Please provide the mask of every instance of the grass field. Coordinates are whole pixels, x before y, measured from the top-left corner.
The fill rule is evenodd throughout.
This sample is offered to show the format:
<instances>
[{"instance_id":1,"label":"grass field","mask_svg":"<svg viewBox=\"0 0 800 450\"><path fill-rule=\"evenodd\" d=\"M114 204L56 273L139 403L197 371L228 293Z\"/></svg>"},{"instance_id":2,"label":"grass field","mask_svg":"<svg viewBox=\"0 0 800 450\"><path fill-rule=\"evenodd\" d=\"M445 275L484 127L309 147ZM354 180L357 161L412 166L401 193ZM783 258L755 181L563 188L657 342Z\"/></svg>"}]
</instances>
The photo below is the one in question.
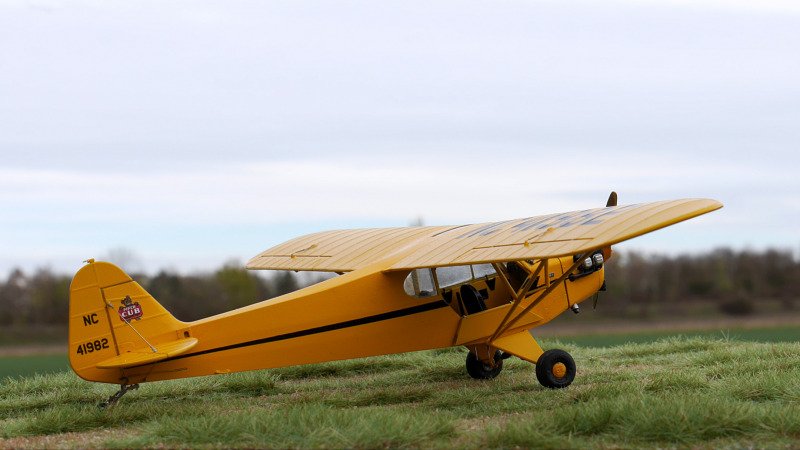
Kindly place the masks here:
<instances>
[{"instance_id":1,"label":"grass field","mask_svg":"<svg viewBox=\"0 0 800 450\"><path fill-rule=\"evenodd\" d=\"M558 338L562 343L583 347L609 347L629 343L646 343L677 336L692 337L722 338L746 342L800 342L800 329L796 326L783 326L779 327L745 328L732 328L721 330L709 330L670 332L603 333L589 334L565 335ZM0 380L6 377L29 376L70 370L67 354L40 354L5 356L0 355Z\"/></svg>"},{"instance_id":2,"label":"grass field","mask_svg":"<svg viewBox=\"0 0 800 450\"><path fill-rule=\"evenodd\" d=\"M464 368L464 350L452 349L148 384L124 397L114 409L102 411L95 405L114 391L116 387L85 382L68 372L5 380L0 387L0 447L350 447L592 447L792 447L800 443L800 343L757 343L705 337L685 337L596 349L551 341L542 342L548 348L563 347L572 353L579 367L574 385L559 391L544 389L536 381L533 365L514 358L507 360L505 369L495 381L470 380Z\"/></svg>"}]
</instances>

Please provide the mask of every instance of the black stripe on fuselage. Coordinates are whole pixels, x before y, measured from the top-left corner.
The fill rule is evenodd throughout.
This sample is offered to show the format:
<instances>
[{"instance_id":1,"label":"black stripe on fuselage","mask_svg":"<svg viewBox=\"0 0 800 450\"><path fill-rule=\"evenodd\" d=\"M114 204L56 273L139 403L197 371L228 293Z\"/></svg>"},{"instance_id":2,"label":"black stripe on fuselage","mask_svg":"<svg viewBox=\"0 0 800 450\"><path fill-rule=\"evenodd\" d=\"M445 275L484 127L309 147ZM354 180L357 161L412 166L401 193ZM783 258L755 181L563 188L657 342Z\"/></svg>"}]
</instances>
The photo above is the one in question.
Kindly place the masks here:
<instances>
[{"instance_id":1,"label":"black stripe on fuselage","mask_svg":"<svg viewBox=\"0 0 800 450\"><path fill-rule=\"evenodd\" d=\"M289 333L269 337L230 345L177 356L165 359L157 362L160 363L229 350L268 343L295 338L347 328L378 322L420 313L437 309L448 306L442 299L438 301L424 304L412 307L357 319ZM141 366L146 366L151 364L145 364Z\"/></svg>"}]
</instances>

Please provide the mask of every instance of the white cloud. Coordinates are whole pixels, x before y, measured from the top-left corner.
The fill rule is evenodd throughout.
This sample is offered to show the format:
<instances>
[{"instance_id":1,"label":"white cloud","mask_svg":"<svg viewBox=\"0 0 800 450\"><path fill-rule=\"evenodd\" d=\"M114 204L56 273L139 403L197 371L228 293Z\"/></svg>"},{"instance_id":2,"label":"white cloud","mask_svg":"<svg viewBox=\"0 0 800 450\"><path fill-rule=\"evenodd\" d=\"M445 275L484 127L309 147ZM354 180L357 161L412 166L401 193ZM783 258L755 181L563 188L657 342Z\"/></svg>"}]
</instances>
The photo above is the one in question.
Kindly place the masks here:
<instances>
[{"instance_id":1,"label":"white cloud","mask_svg":"<svg viewBox=\"0 0 800 450\"><path fill-rule=\"evenodd\" d=\"M617 0L637 5L650 4L660 4L673 6L690 9L708 9L753 12L778 13L800 13L800 4L793 0Z\"/></svg>"},{"instance_id":2,"label":"white cloud","mask_svg":"<svg viewBox=\"0 0 800 450\"><path fill-rule=\"evenodd\" d=\"M791 225L800 219L796 202L800 106L800 59L796 58L800 32L795 2L689 1L673 0L482 3L478 2L107 2L3 2L0 21L0 210L0 269L23 259L32 265L94 256L126 246L148 260L189 262L247 256L278 239L331 227L404 225L420 215L429 224L480 222L600 206L613 188L623 204L699 195L723 200L727 208L673 234L665 230L641 241L657 248L661 234L674 246L796 244Z\"/></svg>"},{"instance_id":3,"label":"white cloud","mask_svg":"<svg viewBox=\"0 0 800 450\"><path fill-rule=\"evenodd\" d=\"M341 161L323 160L289 160L266 163L208 165L173 173L128 172L121 168L87 172L25 169L0 169L0 201L17 209L17 213L2 222L23 223L43 223L52 219L46 211L59 211L59 224L80 223L158 222L177 226L190 224L285 223L308 220L352 222L371 218L401 224L419 215L438 223L455 223L497 220L600 206L611 189L619 190L622 201L646 201L695 188L697 196L703 196L702 185L710 182L730 186L741 169L736 167L720 167L710 174L705 167L687 165L685 160L668 161L657 155L643 155L635 161L592 160L587 163L577 163L583 156L577 152L574 156L553 151L537 155L509 157L490 153L460 158L454 154L409 159L386 157L361 163L356 156Z\"/></svg>"}]
</instances>

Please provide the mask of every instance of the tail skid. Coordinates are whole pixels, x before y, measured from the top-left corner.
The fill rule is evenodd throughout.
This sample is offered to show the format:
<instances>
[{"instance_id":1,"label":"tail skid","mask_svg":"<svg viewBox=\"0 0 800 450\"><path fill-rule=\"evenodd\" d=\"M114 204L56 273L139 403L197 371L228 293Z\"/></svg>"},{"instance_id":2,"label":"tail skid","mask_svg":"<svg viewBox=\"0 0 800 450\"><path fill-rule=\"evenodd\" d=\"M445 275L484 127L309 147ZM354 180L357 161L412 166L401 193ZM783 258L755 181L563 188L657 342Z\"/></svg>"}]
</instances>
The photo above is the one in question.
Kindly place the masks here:
<instances>
[{"instance_id":1,"label":"tail skid","mask_svg":"<svg viewBox=\"0 0 800 450\"><path fill-rule=\"evenodd\" d=\"M114 264L90 260L73 278L70 289L69 350L70 365L79 376L87 380L126 385L125 368L151 363L185 352L197 344L197 339L191 336L190 327L173 316L137 283Z\"/></svg>"}]
</instances>

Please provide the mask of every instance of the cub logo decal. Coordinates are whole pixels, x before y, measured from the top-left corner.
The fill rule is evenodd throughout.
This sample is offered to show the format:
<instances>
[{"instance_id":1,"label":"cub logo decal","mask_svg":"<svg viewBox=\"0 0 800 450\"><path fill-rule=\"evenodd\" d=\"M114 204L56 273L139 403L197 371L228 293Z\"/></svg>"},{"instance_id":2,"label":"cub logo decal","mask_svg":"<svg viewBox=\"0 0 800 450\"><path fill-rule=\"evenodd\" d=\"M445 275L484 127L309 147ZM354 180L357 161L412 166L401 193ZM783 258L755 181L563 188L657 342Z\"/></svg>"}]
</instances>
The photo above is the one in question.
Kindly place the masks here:
<instances>
[{"instance_id":1,"label":"cub logo decal","mask_svg":"<svg viewBox=\"0 0 800 450\"><path fill-rule=\"evenodd\" d=\"M128 322L132 320L140 320L143 315L143 310L138 302L132 302L131 296L126 296L122 301L123 306L119 306L119 313L121 320Z\"/></svg>"}]
</instances>

